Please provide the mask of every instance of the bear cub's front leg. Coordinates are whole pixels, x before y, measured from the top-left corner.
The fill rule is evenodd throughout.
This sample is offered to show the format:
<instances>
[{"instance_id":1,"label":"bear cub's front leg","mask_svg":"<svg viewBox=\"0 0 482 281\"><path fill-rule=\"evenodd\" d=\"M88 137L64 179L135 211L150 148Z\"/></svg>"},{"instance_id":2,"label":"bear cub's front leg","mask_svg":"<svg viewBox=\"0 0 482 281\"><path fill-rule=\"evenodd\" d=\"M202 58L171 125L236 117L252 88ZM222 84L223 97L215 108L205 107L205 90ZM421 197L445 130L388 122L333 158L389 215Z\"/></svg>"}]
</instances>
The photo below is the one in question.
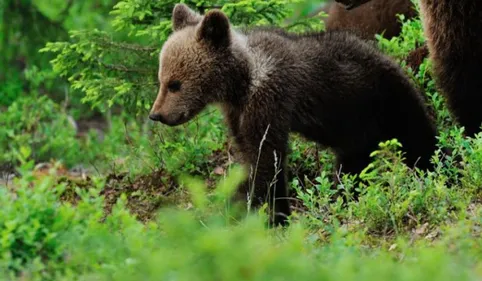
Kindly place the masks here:
<instances>
[{"instance_id":1,"label":"bear cub's front leg","mask_svg":"<svg viewBox=\"0 0 482 281\"><path fill-rule=\"evenodd\" d=\"M271 124L265 125L259 124L259 119L253 118L252 122L245 120L245 123L239 131L239 135L235 137L241 155L241 163L246 166L249 172L249 176L238 189L238 199L249 199L250 207L254 209L261 207L264 203L268 203L270 223L276 225L285 225L287 222L287 217L291 214L286 182L285 170L288 139L288 130L277 127Z\"/></svg>"}]
</instances>

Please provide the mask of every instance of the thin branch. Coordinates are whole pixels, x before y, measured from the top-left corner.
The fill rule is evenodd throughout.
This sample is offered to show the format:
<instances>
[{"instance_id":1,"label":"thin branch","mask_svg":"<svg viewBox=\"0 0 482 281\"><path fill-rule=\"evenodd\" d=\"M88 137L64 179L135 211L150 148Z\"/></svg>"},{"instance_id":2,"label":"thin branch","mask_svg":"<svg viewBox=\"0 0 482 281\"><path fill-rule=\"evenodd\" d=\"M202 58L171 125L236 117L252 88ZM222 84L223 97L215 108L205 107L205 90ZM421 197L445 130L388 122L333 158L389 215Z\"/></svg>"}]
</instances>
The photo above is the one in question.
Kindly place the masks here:
<instances>
[{"instance_id":1,"label":"thin branch","mask_svg":"<svg viewBox=\"0 0 482 281\"><path fill-rule=\"evenodd\" d=\"M121 43L112 41L109 40L104 37L99 36L98 39L100 41L96 42L101 46L105 47L108 46L112 46L119 49L142 52L152 52L158 50L158 48L154 47L148 47L136 44Z\"/></svg>"},{"instance_id":2,"label":"thin branch","mask_svg":"<svg viewBox=\"0 0 482 281\"><path fill-rule=\"evenodd\" d=\"M97 60L98 62L99 63L106 68L113 70L130 73L133 72L135 72L145 74L151 74L155 73L155 70L146 69L140 68L130 68L124 65L120 64L115 64L117 65L112 64L108 64L101 61L102 60Z\"/></svg>"}]
</instances>

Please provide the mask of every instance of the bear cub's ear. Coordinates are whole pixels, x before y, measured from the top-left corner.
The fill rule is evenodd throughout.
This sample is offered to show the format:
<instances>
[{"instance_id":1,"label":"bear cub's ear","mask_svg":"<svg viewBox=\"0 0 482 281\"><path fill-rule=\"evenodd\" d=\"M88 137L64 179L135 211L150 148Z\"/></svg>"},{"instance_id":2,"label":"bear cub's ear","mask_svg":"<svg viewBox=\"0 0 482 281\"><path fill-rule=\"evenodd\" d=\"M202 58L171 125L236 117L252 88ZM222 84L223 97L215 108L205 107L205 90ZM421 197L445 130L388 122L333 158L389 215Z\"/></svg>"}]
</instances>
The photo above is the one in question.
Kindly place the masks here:
<instances>
[{"instance_id":1,"label":"bear cub's ear","mask_svg":"<svg viewBox=\"0 0 482 281\"><path fill-rule=\"evenodd\" d=\"M228 17L224 13L219 10L215 9L216 10L211 10L206 13L197 32L198 40L202 40L206 42L215 47L229 47L231 39L230 36L230 23Z\"/></svg>"},{"instance_id":2,"label":"bear cub's ear","mask_svg":"<svg viewBox=\"0 0 482 281\"><path fill-rule=\"evenodd\" d=\"M173 9L172 16L172 22L173 30L176 31L180 30L187 26L192 25L196 25L201 21L202 17L194 11L190 9L187 5L183 4L176 4Z\"/></svg>"}]
</instances>

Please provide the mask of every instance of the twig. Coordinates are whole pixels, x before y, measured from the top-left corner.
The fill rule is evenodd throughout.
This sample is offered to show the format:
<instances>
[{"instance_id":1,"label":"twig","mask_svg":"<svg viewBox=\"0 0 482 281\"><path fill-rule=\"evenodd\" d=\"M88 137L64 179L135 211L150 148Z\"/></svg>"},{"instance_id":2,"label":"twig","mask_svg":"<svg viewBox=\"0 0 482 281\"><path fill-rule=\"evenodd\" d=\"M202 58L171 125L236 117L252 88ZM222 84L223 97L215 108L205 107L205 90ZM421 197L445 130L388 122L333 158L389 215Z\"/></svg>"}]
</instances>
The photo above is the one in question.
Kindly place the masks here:
<instances>
[{"instance_id":1,"label":"twig","mask_svg":"<svg viewBox=\"0 0 482 281\"><path fill-rule=\"evenodd\" d=\"M153 74L154 72L154 70L147 70L140 68L128 68L127 66L119 64L118 65L110 64L105 63L100 60L97 60L100 64L106 68L118 71L126 72L128 73L135 72L145 74Z\"/></svg>"}]
</instances>

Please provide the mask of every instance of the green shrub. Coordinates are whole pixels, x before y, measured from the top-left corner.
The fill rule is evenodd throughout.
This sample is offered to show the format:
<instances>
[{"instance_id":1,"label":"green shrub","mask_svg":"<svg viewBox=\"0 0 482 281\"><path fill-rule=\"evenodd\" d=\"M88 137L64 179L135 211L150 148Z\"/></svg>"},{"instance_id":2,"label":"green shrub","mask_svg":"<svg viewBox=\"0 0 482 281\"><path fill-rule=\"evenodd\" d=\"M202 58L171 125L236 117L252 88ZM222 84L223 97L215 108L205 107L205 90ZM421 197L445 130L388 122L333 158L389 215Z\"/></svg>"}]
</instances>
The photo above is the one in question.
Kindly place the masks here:
<instances>
[{"instance_id":1,"label":"green shrub","mask_svg":"<svg viewBox=\"0 0 482 281\"><path fill-rule=\"evenodd\" d=\"M55 103L47 97L41 95L34 97L22 97L16 100L13 104L9 106L5 112L0 113L0 162L12 162L16 158L15 155L21 146L27 146L31 148L32 152L32 157L38 161L50 161L52 158L64 160L67 165L73 164L81 158L79 142L75 138L76 131L73 125L69 120L67 115L58 104Z\"/></svg>"},{"instance_id":2,"label":"green shrub","mask_svg":"<svg viewBox=\"0 0 482 281\"><path fill-rule=\"evenodd\" d=\"M210 163L214 153L225 149L226 129L219 110L210 107L201 115L186 125L172 128L155 123L146 118L140 121L127 113L112 117L109 130L105 133L101 142L93 138L89 138L82 144L86 152L91 154L88 159L94 159L95 167L103 171L109 170L126 171L133 175L149 173L160 169L174 176L178 176L182 172L207 175L218 163Z\"/></svg>"},{"instance_id":3,"label":"green shrub","mask_svg":"<svg viewBox=\"0 0 482 281\"><path fill-rule=\"evenodd\" d=\"M355 217L363 221L367 230L377 232L389 232L394 231L399 232L406 228L412 228L427 222L431 224L442 222L455 216L455 211L467 206L467 201L463 194L454 189L447 186L447 179L442 176L444 167L440 166L435 172L426 174L421 171L409 169L402 161L401 151L398 149L399 143L393 140L381 144L381 149L373 153L374 160L361 175L362 179L367 181L367 185L360 188L362 195L352 208Z\"/></svg>"},{"instance_id":4,"label":"green shrub","mask_svg":"<svg viewBox=\"0 0 482 281\"><path fill-rule=\"evenodd\" d=\"M48 277L51 271L63 268L62 261L65 257L65 246L60 240L63 235L70 231L73 226L81 222L74 219L77 211L67 205L63 205L59 199L66 186L56 184L55 178L48 176L38 179L32 173L34 161L30 160L31 152L28 147L21 147L16 157L21 164L18 168L22 177L14 181L15 188L11 189L0 185L0 203L2 207L0 211L0 271L2 275L12 277L21 272L35 272L44 277Z\"/></svg>"},{"instance_id":5,"label":"green shrub","mask_svg":"<svg viewBox=\"0 0 482 281\"><path fill-rule=\"evenodd\" d=\"M102 198L99 194L103 182L89 190L76 190L82 199L74 206L58 201L64 187L53 184L50 177L35 182L30 174L32 162L23 161L22 172L23 178L15 182L15 190L0 186L2 208L0 215L0 276L8 280L228 280L292 280L296 278L303 280L455 280L478 280L480 276L475 267L482 256L480 239L473 239L472 234L476 221L468 220L464 226L459 225L446 229L447 239L431 244L420 240L413 248L405 239L400 239L388 249L373 249L369 251L359 243L358 233L345 233L342 228L337 228L328 243L320 244L315 233L307 231L303 222L295 223L286 229L266 229L264 215L253 214L234 220L226 219L236 213L225 203L245 173L240 170L233 170L231 176L219 183L214 196L207 197L205 184L190 178L183 178L183 182L191 191L194 208L189 210L167 209L160 211L157 219L145 225L136 220L125 208L125 197L121 197L110 214L103 219ZM29 153L24 153L22 158L27 158Z\"/></svg>"}]
</instances>

